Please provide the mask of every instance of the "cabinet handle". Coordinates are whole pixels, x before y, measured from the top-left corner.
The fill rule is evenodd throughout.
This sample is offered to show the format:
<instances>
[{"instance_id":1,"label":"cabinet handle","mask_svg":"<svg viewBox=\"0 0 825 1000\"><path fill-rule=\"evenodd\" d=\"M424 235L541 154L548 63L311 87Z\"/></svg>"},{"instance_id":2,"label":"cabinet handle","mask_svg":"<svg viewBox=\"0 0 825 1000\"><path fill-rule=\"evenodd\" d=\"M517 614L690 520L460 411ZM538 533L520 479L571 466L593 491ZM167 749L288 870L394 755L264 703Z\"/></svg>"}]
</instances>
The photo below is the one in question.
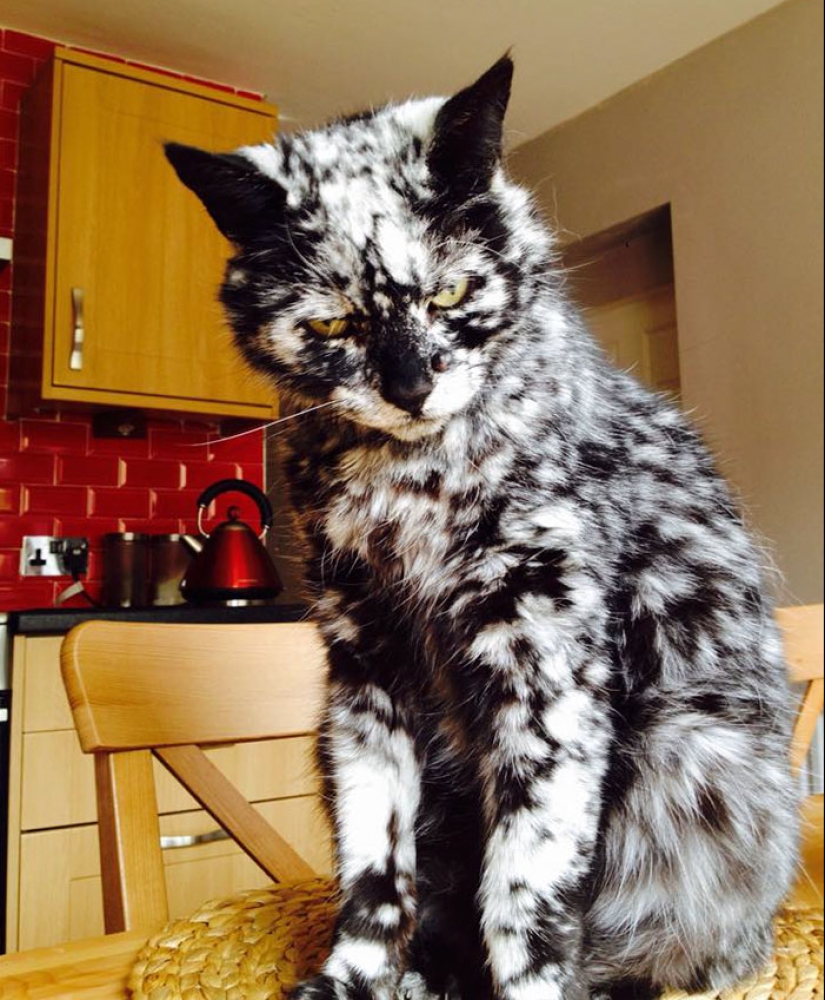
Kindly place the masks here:
<instances>
[{"instance_id":1,"label":"cabinet handle","mask_svg":"<svg viewBox=\"0 0 825 1000\"><path fill-rule=\"evenodd\" d=\"M81 371L83 364L83 349L85 332L84 323L84 293L82 288L72 288L73 333L69 365L70 370Z\"/></svg>"},{"instance_id":2,"label":"cabinet handle","mask_svg":"<svg viewBox=\"0 0 825 1000\"><path fill-rule=\"evenodd\" d=\"M217 829L205 833L193 835L163 836L160 837L160 846L162 850L177 849L195 846L202 844L231 839L230 835L225 831L221 829Z\"/></svg>"}]
</instances>

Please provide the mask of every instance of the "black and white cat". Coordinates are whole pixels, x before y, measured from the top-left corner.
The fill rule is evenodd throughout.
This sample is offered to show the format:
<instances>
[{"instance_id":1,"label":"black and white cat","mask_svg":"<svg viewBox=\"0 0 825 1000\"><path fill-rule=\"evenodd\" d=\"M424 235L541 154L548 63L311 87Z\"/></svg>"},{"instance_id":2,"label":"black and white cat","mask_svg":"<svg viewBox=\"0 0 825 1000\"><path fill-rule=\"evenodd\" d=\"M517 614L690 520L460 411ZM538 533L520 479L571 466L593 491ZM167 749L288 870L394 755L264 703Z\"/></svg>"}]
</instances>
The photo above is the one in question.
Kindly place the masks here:
<instances>
[{"instance_id":1,"label":"black and white cat","mask_svg":"<svg viewBox=\"0 0 825 1000\"><path fill-rule=\"evenodd\" d=\"M769 957L772 917L796 866L795 795L787 761L789 717L782 653L755 550L704 446L676 409L609 365L566 298L551 239L525 192L506 178L501 162L502 125L513 67L505 56L474 84L449 99L416 100L333 122L324 128L220 156L170 143L167 157L235 247L221 295L242 352L308 413L294 424L287 464L293 499L310 551L308 571L315 615L329 648L329 688L318 748L334 830L342 901L331 955L316 977L296 989L296 999L387 1000L392 997L533 1000L652 996L668 985L693 991L733 983Z\"/></svg>"}]
</instances>

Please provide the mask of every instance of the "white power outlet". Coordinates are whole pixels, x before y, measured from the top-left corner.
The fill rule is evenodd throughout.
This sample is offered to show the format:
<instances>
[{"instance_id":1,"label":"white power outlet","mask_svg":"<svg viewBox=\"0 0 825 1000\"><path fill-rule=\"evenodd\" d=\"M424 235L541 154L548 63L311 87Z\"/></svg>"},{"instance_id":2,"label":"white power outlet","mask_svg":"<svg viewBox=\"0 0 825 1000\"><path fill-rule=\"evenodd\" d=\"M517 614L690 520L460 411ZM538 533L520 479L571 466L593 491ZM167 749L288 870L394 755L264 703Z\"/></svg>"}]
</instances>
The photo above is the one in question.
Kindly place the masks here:
<instances>
[{"instance_id":1,"label":"white power outlet","mask_svg":"<svg viewBox=\"0 0 825 1000\"><path fill-rule=\"evenodd\" d=\"M84 538L64 538L52 536L24 536L22 542L20 565L20 575L25 576L71 576L74 570L79 573L85 573L88 563L88 541Z\"/></svg>"}]
</instances>

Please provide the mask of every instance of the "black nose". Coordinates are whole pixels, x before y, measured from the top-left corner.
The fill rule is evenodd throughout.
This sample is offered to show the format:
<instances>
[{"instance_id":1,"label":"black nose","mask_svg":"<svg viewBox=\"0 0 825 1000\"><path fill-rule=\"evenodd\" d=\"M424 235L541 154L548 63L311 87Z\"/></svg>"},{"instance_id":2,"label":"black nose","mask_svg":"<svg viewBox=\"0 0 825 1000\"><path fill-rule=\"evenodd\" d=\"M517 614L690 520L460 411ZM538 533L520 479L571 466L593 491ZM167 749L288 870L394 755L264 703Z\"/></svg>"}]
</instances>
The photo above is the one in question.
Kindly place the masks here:
<instances>
[{"instance_id":1,"label":"black nose","mask_svg":"<svg viewBox=\"0 0 825 1000\"><path fill-rule=\"evenodd\" d=\"M433 379L422 375L412 379L400 379L384 381L383 390L383 395L385 399L400 408L414 414L419 413L426 399L432 390L433 386Z\"/></svg>"}]
</instances>

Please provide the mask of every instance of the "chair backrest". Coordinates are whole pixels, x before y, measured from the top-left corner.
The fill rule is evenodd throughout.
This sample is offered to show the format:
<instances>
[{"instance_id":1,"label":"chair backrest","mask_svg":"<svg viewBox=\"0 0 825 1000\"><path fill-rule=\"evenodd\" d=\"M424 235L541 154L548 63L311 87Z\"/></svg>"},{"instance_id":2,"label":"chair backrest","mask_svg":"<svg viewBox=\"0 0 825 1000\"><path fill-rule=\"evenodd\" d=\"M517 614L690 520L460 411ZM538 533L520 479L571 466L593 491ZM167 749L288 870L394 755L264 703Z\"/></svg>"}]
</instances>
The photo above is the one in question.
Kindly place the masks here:
<instances>
[{"instance_id":1,"label":"chair backrest","mask_svg":"<svg viewBox=\"0 0 825 1000\"><path fill-rule=\"evenodd\" d=\"M823 604L780 609L776 615L783 632L785 653L791 679L804 687L794 730L791 758L794 767L798 772L803 768L823 707L823 663L825 659L823 635ZM801 855L799 876L790 897L790 903L821 908L823 903L823 838L823 794L810 795L803 801L801 813L802 823Z\"/></svg>"},{"instance_id":2,"label":"chair backrest","mask_svg":"<svg viewBox=\"0 0 825 1000\"><path fill-rule=\"evenodd\" d=\"M312 732L318 722L325 665L324 647L315 627L308 623L205 625L89 621L69 631L61 648L61 668L82 750L94 753L106 932L158 927L167 920L168 911L151 755L155 755L264 871L275 881L309 877L315 872L261 816L204 754L200 746L284 737Z\"/></svg>"},{"instance_id":3,"label":"chair backrest","mask_svg":"<svg viewBox=\"0 0 825 1000\"><path fill-rule=\"evenodd\" d=\"M253 625L181 625L89 621L69 632L61 651L62 671L82 749L95 757L106 932L160 926L168 917L151 757L153 752L240 845L275 881L310 876L313 870L250 805L199 749L203 745L274 738L312 732L320 712L326 654L316 628L308 623ZM794 733L793 760L797 769L802 765L823 706L823 606L784 608L777 615L783 634L791 678L806 685ZM822 796L807 803L808 851L806 883L816 881L821 900Z\"/></svg>"}]
</instances>

